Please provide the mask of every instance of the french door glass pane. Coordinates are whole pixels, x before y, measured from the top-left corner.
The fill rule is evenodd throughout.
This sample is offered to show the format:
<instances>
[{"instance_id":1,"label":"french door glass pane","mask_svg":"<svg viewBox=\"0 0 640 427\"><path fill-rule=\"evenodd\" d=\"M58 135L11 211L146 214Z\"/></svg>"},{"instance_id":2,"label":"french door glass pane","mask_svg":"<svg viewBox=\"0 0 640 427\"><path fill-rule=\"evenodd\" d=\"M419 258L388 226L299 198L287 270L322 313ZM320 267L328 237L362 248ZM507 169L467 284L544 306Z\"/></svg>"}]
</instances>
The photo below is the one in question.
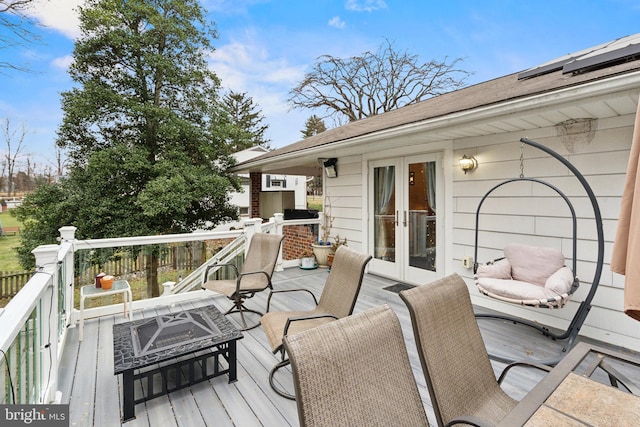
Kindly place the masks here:
<instances>
[{"instance_id":1,"label":"french door glass pane","mask_svg":"<svg viewBox=\"0 0 640 427\"><path fill-rule=\"evenodd\" d=\"M409 216L408 220L409 234L409 266L435 272L436 248L436 204L436 162L431 162L409 164L408 195Z\"/></svg>"},{"instance_id":2,"label":"french door glass pane","mask_svg":"<svg viewBox=\"0 0 640 427\"><path fill-rule=\"evenodd\" d=\"M395 222L396 209L395 180L395 166L374 167L374 257L381 260L395 262L396 253Z\"/></svg>"}]
</instances>

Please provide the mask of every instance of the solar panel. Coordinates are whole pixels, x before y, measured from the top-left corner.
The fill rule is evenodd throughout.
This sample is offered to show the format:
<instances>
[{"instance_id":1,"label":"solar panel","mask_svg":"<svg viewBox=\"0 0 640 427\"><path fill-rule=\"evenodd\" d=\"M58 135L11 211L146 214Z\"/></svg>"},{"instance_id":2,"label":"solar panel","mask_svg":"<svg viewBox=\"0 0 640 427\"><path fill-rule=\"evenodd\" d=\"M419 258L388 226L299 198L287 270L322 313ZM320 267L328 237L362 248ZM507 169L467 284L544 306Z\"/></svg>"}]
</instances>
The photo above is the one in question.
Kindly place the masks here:
<instances>
[{"instance_id":1,"label":"solar panel","mask_svg":"<svg viewBox=\"0 0 640 427\"><path fill-rule=\"evenodd\" d=\"M561 70L563 74L587 72L598 68L602 68L626 61L636 59L640 53L640 34L624 37L586 49L560 57L524 71L518 74L518 80L530 78Z\"/></svg>"},{"instance_id":2,"label":"solar panel","mask_svg":"<svg viewBox=\"0 0 640 427\"><path fill-rule=\"evenodd\" d=\"M636 59L640 53L640 34L619 39L598 50L580 57L574 61L566 64L563 68L563 74L585 72L597 68L601 68L623 62Z\"/></svg>"}]
</instances>

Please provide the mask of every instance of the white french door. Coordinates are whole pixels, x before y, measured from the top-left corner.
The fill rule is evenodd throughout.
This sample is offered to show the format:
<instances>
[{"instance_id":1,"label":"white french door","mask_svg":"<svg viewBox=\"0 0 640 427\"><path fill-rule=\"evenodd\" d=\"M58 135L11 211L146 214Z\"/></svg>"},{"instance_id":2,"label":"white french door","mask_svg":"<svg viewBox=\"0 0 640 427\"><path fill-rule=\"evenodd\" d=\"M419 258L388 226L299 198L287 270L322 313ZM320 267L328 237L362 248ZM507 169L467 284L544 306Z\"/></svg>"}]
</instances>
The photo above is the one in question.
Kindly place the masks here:
<instances>
[{"instance_id":1,"label":"white french door","mask_svg":"<svg viewBox=\"0 0 640 427\"><path fill-rule=\"evenodd\" d=\"M441 215L443 205L442 174L442 163L440 154L427 154L394 159L371 161L369 167L369 248L374 257L369 265L370 272L414 283L425 283L436 279L442 268L442 236L441 230L443 223Z\"/></svg>"}]
</instances>

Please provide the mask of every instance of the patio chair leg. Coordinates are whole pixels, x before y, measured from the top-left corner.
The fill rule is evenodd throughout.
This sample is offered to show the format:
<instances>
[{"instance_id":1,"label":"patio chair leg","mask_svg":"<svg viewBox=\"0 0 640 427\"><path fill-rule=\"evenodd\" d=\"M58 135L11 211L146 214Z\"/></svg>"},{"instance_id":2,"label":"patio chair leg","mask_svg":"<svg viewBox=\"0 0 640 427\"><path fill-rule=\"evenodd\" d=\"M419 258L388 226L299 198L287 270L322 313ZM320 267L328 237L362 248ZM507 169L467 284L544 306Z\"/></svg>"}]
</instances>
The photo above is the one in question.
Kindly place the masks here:
<instances>
[{"instance_id":1,"label":"patio chair leg","mask_svg":"<svg viewBox=\"0 0 640 427\"><path fill-rule=\"evenodd\" d=\"M291 363L289 359L285 359L280 362L274 366L270 372L269 378L269 382L272 389L279 395L288 399L292 400L296 400L295 395L290 394L280 388L275 384L274 379L275 372L282 368L287 366Z\"/></svg>"},{"instance_id":2,"label":"patio chair leg","mask_svg":"<svg viewBox=\"0 0 640 427\"><path fill-rule=\"evenodd\" d=\"M243 301L236 301L234 305L224 314L228 315L232 313L240 313L241 321L243 327L239 330L244 331L256 328L260 325L259 320L257 323L250 325L247 324L244 313L249 312L259 315L261 317L264 313L251 309L247 308L243 303Z\"/></svg>"}]
</instances>

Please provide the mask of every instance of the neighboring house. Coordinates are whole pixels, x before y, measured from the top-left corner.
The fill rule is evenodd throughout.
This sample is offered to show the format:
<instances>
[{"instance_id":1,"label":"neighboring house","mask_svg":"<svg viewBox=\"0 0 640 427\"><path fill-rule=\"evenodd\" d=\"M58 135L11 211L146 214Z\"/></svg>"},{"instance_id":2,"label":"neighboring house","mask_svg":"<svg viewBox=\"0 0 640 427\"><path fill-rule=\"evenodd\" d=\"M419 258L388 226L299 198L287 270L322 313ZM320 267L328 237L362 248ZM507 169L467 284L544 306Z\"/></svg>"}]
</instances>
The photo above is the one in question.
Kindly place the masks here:
<instances>
[{"instance_id":1,"label":"neighboring house","mask_svg":"<svg viewBox=\"0 0 640 427\"><path fill-rule=\"evenodd\" d=\"M307 189L306 176L302 175L270 174L263 174L261 180L261 185L260 192L276 192L289 193L289 197L278 197L281 195L271 195L276 199L274 203L284 200L284 204L288 206L292 209L306 209L306 195ZM251 196L249 174L242 174L238 174L241 181L243 192L233 193L230 196L230 203L239 206L241 220L250 217ZM255 146L233 154L238 164L260 156L270 151L261 146ZM260 217L260 211L255 214Z\"/></svg>"},{"instance_id":2,"label":"neighboring house","mask_svg":"<svg viewBox=\"0 0 640 427\"><path fill-rule=\"evenodd\" d=\"M622 313L624 277L610 272L609 265L640 91L640 34L560 58L522 72L488 81L383 114L344 125L240 163L233 171L250 174L256 183L261 174L315 174L326 159L336 159L337 177L325 177L323 194L330 197L333 220L332 236L348 237L349 246L373 254L368 272L419 285L456 272L467 280L474 304L564 328L576 309L575 301L560 310L531 309L500 302L479 294L475 288L472 269L463 266L463 261L474 254L475 211L482 196L500 181L521 175L521 137L526 137L551 148L566 158L583 174L595 192L602 214L605 242L603 274L592 307L580 334L640 351L640 324ZM572 255L567 207L554 196L530 186L504 193L490 210L492 215L482 232L484 247L480 263L494 258L506 243L515 241L561 249L569 260ZM578 218L578 277L584 281L574 300L582 301L596 269L595 218L587 196L568 170L555 159L535 148L523 147L524 175L544 179L563 189L575 206ZM463 156L476 158L478 167L465 174L458 165Z\"/></svg>"},{"instance_id":3,"label":"neighboring house","mask_svg":"<svg viewBox=\"0 0 640 427\"><path fill-rule=\"evenodd\" d=\"M15 198L15 197L11 199L4 199L3 203L3 207L6 204L7 209L12 209L17 207L21 205L24 199L20 198Z\"/></svg>"}]
</instances>

